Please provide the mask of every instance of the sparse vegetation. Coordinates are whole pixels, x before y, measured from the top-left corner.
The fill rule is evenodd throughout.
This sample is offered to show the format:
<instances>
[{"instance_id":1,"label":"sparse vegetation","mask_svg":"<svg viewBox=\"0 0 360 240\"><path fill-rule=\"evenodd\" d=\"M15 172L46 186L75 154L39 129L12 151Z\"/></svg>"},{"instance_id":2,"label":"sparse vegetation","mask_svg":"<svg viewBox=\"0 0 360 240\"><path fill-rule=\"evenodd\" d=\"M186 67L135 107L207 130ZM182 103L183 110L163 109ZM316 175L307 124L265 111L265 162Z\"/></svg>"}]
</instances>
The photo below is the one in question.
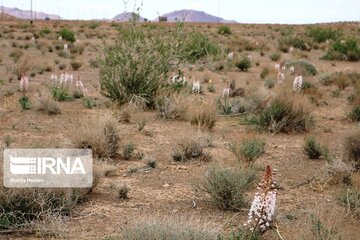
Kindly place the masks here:
<instances>
[{"instance_id":1,"label":"sparse vegetation","mask_svg":"<svg viewBox=\"0 0 360 240\"><path fill-rule=\"evenodd\" d=\"M243 168L225 169L212 168L208 170L206 178L196 186L200 193L208 193L211 197L211 201L217 206L222 209L227 209L238 210L245 206L246 206L246 202L245 195L250 189L254 184L257 178L255 172L252 168L248 168L242 169Z\"/></svg>"},{"instance_id":2,"label":"sparse vegetation","mask_svg":"<svg viewBox=\"0 0 360 240\"><path fill-rule=\"evenodd\" d=\"M265 142L261 140L254 138L250 138L252 139L244 139L240 144L232 143L228 144L227 148L230 151L235 155L238 161L242 161L241 160L245 161L245 163L249 165L253 165L253 164L257 158L258 158L264 153L265 149Z\"/></svg>"},{"instance_id":3,"label":"sparse vegetation","mask_svg":"<svg viewBox=\"0 0 360 240\"><path fill-rule=\"evenodd\" d=\"M345 161L346 161L353 165L356 170L360 170L360 132L358 131L354 133L353 133L345 138L344 145L344 157Z\"/></svg>"},{"instance_id":4,"label":"sparse vegetation","mask_svg":"<svg viewBox=\"0 0 360 240\"><path fill-rule=\"evenodd\" d=\"M25 96L21 96L19 99L19 102L22 109L22 110L26 110L30 109L31 105L30 101L28 97L24 95Z\"/></svg>"},{"instance_id":5,"label":"sparse vegetation","mask_svg":"<svg viewBox=\"0 0 360 240\"><path fill-rule=\"evenodd\" d=\"M306 155L307 155L309 159L318 159L322 156L324 155L324 147L319 144L315 138L316 137L311 136L305 139L304 151Z\"/></svg>"},{"instance_id":6,"label":"sparse vegetation","mask_svg":"<svg viewBox=\"0 0 360 240\"><path fill-rule=\"evenodd\" d=\"M252 67L251 61L246 57L242 58L236 65L237 69L238 68L242 71L246 71L244 72L248 71L248 69Z\"/></svg>"}]
</instances>

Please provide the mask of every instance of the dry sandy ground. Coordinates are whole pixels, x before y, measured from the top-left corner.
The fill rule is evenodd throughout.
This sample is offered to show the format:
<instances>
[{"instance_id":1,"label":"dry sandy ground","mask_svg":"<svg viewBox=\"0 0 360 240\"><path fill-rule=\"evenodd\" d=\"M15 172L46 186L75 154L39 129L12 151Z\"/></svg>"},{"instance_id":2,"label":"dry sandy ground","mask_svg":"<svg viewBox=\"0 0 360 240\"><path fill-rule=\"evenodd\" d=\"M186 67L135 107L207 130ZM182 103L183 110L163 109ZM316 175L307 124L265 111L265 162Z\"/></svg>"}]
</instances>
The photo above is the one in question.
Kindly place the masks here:
<instances>
[{"instance_id":1,"label":"dry sandy ground","mask_svg":"<svg viewBox=\"0 0 360 240\"><path fill-rule=\"evenodd\" d=\"M131 142L146 156L151 156L157 160L158 166L154 169L128 174L130 168L145 166L144 161L138 160L126 161L114 158L109 164L115 166L115 173L111 176L102 178L85 203L78 206L76 215L58 227L61 238L78 239L101 239L112 236L119 236L126 225L143 217L150 216L171 216L197 220L201 223L226 231L236 228L246 222L247 210L237 212L220 210L208 202L206 196L195 194L193 190L193 183L204 176L209 166L233 167L236 163L235 157L226 149L226 143L243 139L253 135L266 141L266 153L256 162L263 169L268 163L275 169L277 181L281 187L278 194L277 217L280 231L285 239L309 239L310 213L315 213L331 225L336 226L343 232L348 228L347 239L359 239L360 235L356 229L358 223L338 216L344 211L336 202L336 194L342 187L323 184L328 178L325 160L309 160L303 152L304 139L308 134L283 134L255 133L239 123L237 118L219 116L212 135L213 146L205 149L214 157L211 163L192 161L185 163L174 163L171 158L174 143L183 138L198 134L198 130L185 121L167 121L156 117L156 112L134 111L130 123L119 123L119 131L122 145ZM17 101L23 93L17 92L19 81L15 79L9 84L8 78L12 75L7 67L15 65L8 55L12 51L11 42L31 42L31 40L13 40L0 38L0 55L3 61L0 65L0 79L4 79L4 84L0 85L0 135L2 139L8 135L13 139L12 148L33 147L72 147L72 136L78 126L80 117L107 113L106 100L98 92L97 70L89 67L88 60L98 57L101 40L95 37L87 39L83 34L79 34L80 41L89 44L83 55L76 58L84 63L84 67L72 74L81 78L90 91L90 97L98 103L94 109L86 109L79 100L60 103L62 114L53 116L42 114L33 109L22 112ZM259 62L259 66L253 66L247 73L234 70L223 72L216 72L209 69L201 70L198 66L184 67L186 76L201 80L209 77L217 88L214 94L205 90L205 94L200 96L190 95L188 99L202 98L209 101L221 95L224 84L222 78L234 79L237 85L249 91L255 89L268 94L259 75L264 66L273 69L274 62L269 59L270 53L275 52L278 34L274 29L287 26L273 26L271 30L267 25L232 25L233 37L242 38L254 42L258 41L266 44L269 49L265 50L265 56L261 56L258 51L245 51L240 54L252 53L254 63ZM315 135L320 142L327 145L333 154L341 158L344 137L360 128L359 124L347 121L346 114L350 108L346 98L352 91L351 87L346 88L338 98L332 98L331 92L336 86L322 86L315 77L306 79L313 83L323 95L320 102L328 102L318 106L312 105L316 126L309 134ZM337 62L334 67L330 61L318 60L324 51L319 49L306 52L308 60L314 63L320 73L326 73L340 71L359 71L360 63ZM35 65L46 65L55 66L54 60L58 58L62 62L68 62L54 53L45 52L44 56L35 46L24 51ZM38 90L46 89L46 85L50 80L50 73L46 72L30 79L30 88L28 96L35 100ZM111 187L113 183L126 184L129 188L129 200L119 200ZM95 31L112 36L106 38L107 43L116 36L116 31L107 23ZM196 25L200 30L208 32L215 39L217 26ZM13 238L25 239L36 237L32 235L19 235L2 235L0 239ZM145 133L137 131L137 122L146 119ZM82 22L62 23L58 25L68 24L79 30ZM1 22L0 30L6 26L16 25L15 21ZM282 53L282 60L295 59L291 54ZM313 177L317 178L312 183L294 187ZM273 231L265 235L265 239L277 239ZM13 35L18 36L24 34L17 27ZM51 23L36 23L38 28L44 25L52 27ZM217 37L218 42L230 42L224 37ZM339 26L344 29L356 28L355 25ZM13 96L3 96L7 91L13 91ZM248 196L250 200L255 189ZM303 29L300 25L295 31Z\"/></svg>"}]
</instances>

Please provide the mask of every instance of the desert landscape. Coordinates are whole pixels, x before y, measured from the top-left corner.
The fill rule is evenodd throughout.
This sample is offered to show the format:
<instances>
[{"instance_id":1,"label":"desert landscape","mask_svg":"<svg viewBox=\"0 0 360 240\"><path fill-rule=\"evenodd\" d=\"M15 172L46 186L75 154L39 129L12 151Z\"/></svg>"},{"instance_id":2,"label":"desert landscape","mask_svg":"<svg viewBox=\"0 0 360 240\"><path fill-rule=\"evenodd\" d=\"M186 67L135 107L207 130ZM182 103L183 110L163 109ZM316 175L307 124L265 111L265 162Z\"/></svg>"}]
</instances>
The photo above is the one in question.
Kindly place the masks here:
<instances>
[{"instance_id":1,"label":"desert landscape","mask_svg":"<svg viewBox=\"0 0 360 240\"><path fill-rule=\"evenodd\" d=\"M6 15L0 20L0 129L1 150L17 148L91 148L94 156L94 183L90 189L13 189L0 186L0 239L13 239L215 239L359 239L360 201L360 66L360 25L355 22L303 25L212 23L137 22L137 14L131 14L134 18L127 22L44 20L29 21ZM254 196L272 196L269 209L266 222L260 222L253 218L246 227Z\"/></svg>"}]
</instances>

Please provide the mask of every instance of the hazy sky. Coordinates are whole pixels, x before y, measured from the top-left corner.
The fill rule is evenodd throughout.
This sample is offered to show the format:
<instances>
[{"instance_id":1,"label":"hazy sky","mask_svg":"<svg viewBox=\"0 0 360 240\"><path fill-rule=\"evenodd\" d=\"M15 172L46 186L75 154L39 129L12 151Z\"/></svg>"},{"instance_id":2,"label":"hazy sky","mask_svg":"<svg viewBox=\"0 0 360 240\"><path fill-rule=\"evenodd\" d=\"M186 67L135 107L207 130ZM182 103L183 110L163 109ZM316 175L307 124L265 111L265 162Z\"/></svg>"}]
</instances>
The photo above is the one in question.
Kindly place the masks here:
<instances>
[{"instance_id":1,"label":"hazy sky","mask_svg":"<svg viewBox=\"0 0 360 240\"><path fill-rule=\"evenodd\" d=\"M60 15L66 19L81 19L112 18L117 14L126 11L132 11L135 5L142 8L141 15L146 18L153 19L162 14L181 9L190 9L201 10L213 15L219 16L228 20L235 20L241 23L311 23L341 21L360 21L360 0L221 0L192 0L123 0L33 0L33 6L34 10ZM6 7L17 7L23 9L30 9L30 0L1 0Z\"/></svg>"}]
</instances>

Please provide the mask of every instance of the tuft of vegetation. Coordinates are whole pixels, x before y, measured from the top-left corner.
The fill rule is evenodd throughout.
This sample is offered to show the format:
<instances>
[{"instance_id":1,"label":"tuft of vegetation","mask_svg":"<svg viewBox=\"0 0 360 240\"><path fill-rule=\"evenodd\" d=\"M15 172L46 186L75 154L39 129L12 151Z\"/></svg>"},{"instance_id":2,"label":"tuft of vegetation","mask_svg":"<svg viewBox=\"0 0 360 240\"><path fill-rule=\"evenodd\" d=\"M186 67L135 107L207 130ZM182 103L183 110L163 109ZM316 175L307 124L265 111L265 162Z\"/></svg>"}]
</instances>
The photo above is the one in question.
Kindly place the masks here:
<instances>
[{"instance_id":1,"label":"tuft of vegetation","mask_svg":"<svg viewBox=\"0 0 360 240\"><path fill-rule=\"evenodd\" d=\"M279 53L273 53L269 56L272 61L276 61L280 60L281 56L281 54Z\"/></svg>"},{"instance_id":2,"label":"tuft of vegetation","mask_svg":"<svg viewBox=\"0 0 360 240\"><path fill-rule=\"evenodd\" d=\"M40 94L37 106L37 110L41 112L45 113L49 115L54 115L62 113L57 103L51 97L46 94L42 94L44 93Z\"/></svg>"},{"instance_id":3,"label":"tuft of vegetation","mask_svg":"<svg viewBox=\"0 0 360 240\"><path fill-rule=\"evenodd\" d=\"M246 71L244 72L248 71L249 67L250 69L252 65L251 60L246 57L243 58L237 63L236 62L236 67L240 69L242 71Z\"/></svg>"},{"instance_id":4,"label":"tuft of vegetation","mask_svg":"<svg viewBox=\"0 0 360 240\"><path fill-rule=\"evenodd\" d=\"M84 98L82 102L85 108L86 107L87 109L91 109L95 107L96 106L95 102L94 102L88 98Z\"/></svg>"},{"instance_id":5,"label":"tuft of vegetation","mask_svg":"<svg viewBox=\"0 0 360 240\"><path fill-rule=\"evenodd\" d=\"M197 126L200 129L210 131L215 127L217 117L216 114L216 110L215 108L208 105L204 106L199 106L191 112L190 121L191 125Z\"/></svg>"},{"instance_id":6,"label":"tuft of vegetation","mask_svg":"<svg viewBox=\"0 0 360 240\"><path fill-rule=\"evenodd\" d=\"M51 89L51 91L52 97L57 101L61 102L64 101L69 101L73 99L73 98L70 93L69 93L67 88L63 86L56 86Z\"/></svg>"},{"instance_id":7,"label":"tuft of vegetation","mask_svg":"<svg viewBox=\"0 0 360 240\"><path fill-rule=\"evenodd\" d=\"M185 120L186 118L186 107L184 103L182 98L180 96L176 96L172 95L173 96L161 96L156 99L156 107L159 112L159 114L162 118L176 120Z\"/></svg>"},{"instance_id":8,"label":"tuft of vegetation","mask_svg":"<svg viewBox=\"0 0 360 240\"><path fill-rule=\"evenodd\" d=\"M19 49L16 49L12 51L9 55L9 57L11 57L12 58L14 63L17 63L22 56L24 55L23 51Z\"/></svg>"},{"instance_id":9,"label":"tuft of vegetation","mask_svg":"<svg viewBox=\"0 0 360 240\"><path fill-rule=\"evenodd\" d=\"M19 102L22 109L23 110L27 110L31 108L31 104L29 99L28 97L24 95L23 97L22 95L19 99Z\"/></svg>"},{"instance_id":10,"label":"tuft of vegetation","mask_svg":"<svg viewBox=\"0 0 360 240\"><path fill-rule=\"evenodd\" d=\"M270 72L268 68L266 67L264 68L263 69L260 74L260 78L263 79L265 79L268 75Z\"/></svg>"},{"instance_id":11,"label":"tuft of vegetation","mask_svg":"<svg viewBox=\"0 0 360 240\"><path fill-rule=\"evenodd\" d=\"M73 60L70 64L73 70L76 71L81 68L82 64L81 62L74 61Z\"/></svg>"},{"instance_id":12,"label":"tuft of vegetation","mask_svg":"<svg viewBox=\"0 0 360 240\"><path fill-rule=\"evenodd\" d=\"M267 78L264 82L264 87L268 89L271 89L275 86L276 80L272 78Z\"/></svg>"},{"instance_id":13,"label":"tuft of vegetation","mask_svg":"<svg viewBox=\"0 0 360 240\"><path fill-rule=\"evenodd\" d=\"M228 26L222 25L224 26L220 26L218 29L218 34L223 35L231 35L232 33L230 27Z\"/></svg>"},{"instance_id":14,"label":"tuft of vegetation","mask_svg":"<svg viewBox=\"0 0 360 240\"><path fill-rule=\"evenodd\" d=\"M340 35L340 32L336 30L329 28L316 27L312 27L307 30L307 35L311 37L314 41L318 43L322 43L326 41L327 40L337 40Z\"/></svg>"},{"instance_id":15,"label":"tuft of vegetation","mask_svg":"<svg viewBox=\"0 0 360 240\"><path fill-rule=\"evenodd\" d=\"M323 59L328 60L332 60L353 61L359 61L360 59L360 46L358 40L353 38L350 38L344 41L338 40L333 43L328 51L322 58Z\"/></svg>"},{"instance_id":16,"label":"tuft of vegetation","mask_svg":"<svg viewBox=\"0 0 360 240\"><path fill-rule=\"evenodd\" d=\"M59 32L59 35L65 40L73 43L73 42L77 41L76 40L74 32L66 28L62 28Z\"/></svg>"},{"instance_id":17,"label":"tuft of vegetation","mask_svg":"<svg viewBox=\"0 0 360 240\"><path fill-rule=\"evenodd\" d=\"M351 111L348 115L349 118L354 122L359 122L360 120L360 105L356 105L358 106L353 106L352 110Z\"/></svg>"},{"instance_id":18,"label":"tuft of vegetation","mask_svg":"<svg viewBox=\"0 0 360 240\"><path fill-rule=\"evenodd\" d=\"M360 169L360 131L358 131L346 137L344 143L344 159L345 161L350 163L350 164L354 165L354 167L358 172Z\"/></svg>"},{"instance_id":19,"label":"tuft of vegetation","mask_svg":"<svg viewBox=\"0 0 360 240\"><path fill-rule=\"evenodd\" d=\"M201 161L207 162L211 160L211 156L205 153L204 152L204 145L198 140L200 139L184 139L184 140L180 142L176 148L174 150L172 157L175 162L184 162L188 161L192 159L197 159Z\"/></svg>"},{"instance_id":20,"label":"tuft of vegetation","mask_svg":"<svg viewBox=\"0 0 360 240\"><path fill-rule=\"evenodd\" d=\"M353 189L349 188L345 189L345 188L338 194L337 198L338 202L342 207L346 208L347 212L348 213L355 217L356 219L360 219L360 191L357 189Z\"/></svg>"},{"instance_id":21,"label":"tuft of vegetation","mask_svg":"<svg viewBox=\"0 0 360 240\"><path fill-rule=\"evenodd\" d=\"M139 219L135 222L127 225L123 231L122 236L118 239L129 240L171 240L188 240L192 239L197 240L218 240L218 234L214 230L189 220L184 221L179 219L171 218L162 219L156 218L152 218L150 219Z\"/></svg>"},{"instance_id":22,"label":"tuft of vegetation","mask_svg":"<svg viewBox=\"0 0 360 240\"><path fill-rule=\"evenodd\" d=\"M227 209L238 210L246 206L245 193L252 187L254 183L257 179L255 172L252 168L244 168L224 169L220 169L212 168L208 170L208 171L204 180L197 184L196 189L200 192L205 193L210 195L212 203L222 209Z\"/></svg>"},{"instance_id":23,"label":"tuft of vegetation","mask_svg":"<svg viewBox=\"0 0 360 240\"><path fill-rule=\"evenodd\" d=\"M323 154L323 147L317 141L314 136L310 136L305 139L304 151L306 155L307 155L309 159L319 159Z\"/></svg>"},{"instance_id":24,"label":"tuft of vegetation","mask_svg":"<svg viewBox=\"0 0 360 240\"><path fill-rule=\"evenodd\" d=\"M117 123L110 114L106 114L101 116L93 116L89 117L87 116L80 120L79 126L72 135L75 146L79 148L91 149L95 157L102 158L109 158L114 157L117 153L119 146L120 139L117 128Z\"/></svg>"},{"instance_id":25,"label":"tuft of vegetation","mask_svg":"<svg viewBox=\"0 0 360 240\"><path fill-rule=\"evenodd\" d=\"M260 113L256 114L251 114L243 118L241 122L244 124L254 126L256 130L266 130L272 133L286 132L304 132L313 126L314 122L313 118L310 112L306 110L303 106L298 103L296 105L294 102L290 101L283 97L277 97L270 102Z\"/></svg>"},{"instance_id":26,"label":"tuft of vegetation","mask_svg":"<svg viewBox=\"0 0 360 240\"><path fill-rule=\"evenodd\" d=\"M261 140L254 138L250 138L252 139L244 139L240 144L232 143L228 144L227 148L230 151L235 155L238 161L244 160L248 165L253 165L253 164L257 158L258 158L264 153L265 149L265 142Z\"/></svg>"},{"instance_id":27,"label":"tuft of vegetation","mask_svg":"<svg viewBox=\"0 0 360 240\"><path fill-rule=\"evenodd\" d=\"M293 66L298 69L302 69L304 74L307 73L307 74L315 76L318 73L316 68L311 62L304 60L294 60L286 63L286 67L288 68L292 66Z\"/></svg>"},{"instance_id":28,"label":"tuft of vegetation","mask_svg":"<svg viewBox=\"0 0 360 240\"><path fill-rule=\"evenodd\" d=\"M123 151L123 156L125 160L130 160L132 157L136 148L134 144L133 143L129 143L125 145Z\"/></svg>"}]
</instances>

